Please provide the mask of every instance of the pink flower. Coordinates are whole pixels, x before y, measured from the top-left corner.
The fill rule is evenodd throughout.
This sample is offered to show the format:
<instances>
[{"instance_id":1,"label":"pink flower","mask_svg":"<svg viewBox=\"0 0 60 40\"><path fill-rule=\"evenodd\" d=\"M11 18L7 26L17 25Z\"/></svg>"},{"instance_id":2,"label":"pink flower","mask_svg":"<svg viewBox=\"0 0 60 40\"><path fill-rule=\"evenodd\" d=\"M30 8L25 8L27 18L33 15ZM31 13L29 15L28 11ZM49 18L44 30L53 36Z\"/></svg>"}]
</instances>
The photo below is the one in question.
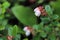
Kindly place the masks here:
<instances>
[{"instance_id":1,"label":"pink flower","mask_svg":"<svg viewBox=\"0 0 60 40\"><path fill-rule=\"evenodd\" d=\"M27 31L28 29L28 27L24 27L24 29L22 30Z\"/></svg>"},{"instance_id":2,"label":"pink flower","mask_svg":"<svg viewBox=\"0 0 60 40\"><path fill-rule=\"evenodd\" d=\"M43 6L40 6L34 9L35 15L35 16L39 17L40 15L44 16L48 15L47 14Z\"/></svg>"},{"instance_id":3,"label":"pink flower","mask_svg":"<svg viewBox=\"0 0 60 40\"><path fill-rule=\"evenodd\" d=\"M28 36L29 36L31 32L30 33L30 28L26 26L26 28L25 26L23 30L25 31L25 35Z\"/></svg>"},{"instance_id":4,"label":"pink flower","mask_svg":"<svg viewBox=\"0 0 60 40\"><path fill-rule=\"evenodd\" d=\"M41 12L38 7L34 9L35 14L38 18L41 14Z\"/></svg>"}]
</instances>

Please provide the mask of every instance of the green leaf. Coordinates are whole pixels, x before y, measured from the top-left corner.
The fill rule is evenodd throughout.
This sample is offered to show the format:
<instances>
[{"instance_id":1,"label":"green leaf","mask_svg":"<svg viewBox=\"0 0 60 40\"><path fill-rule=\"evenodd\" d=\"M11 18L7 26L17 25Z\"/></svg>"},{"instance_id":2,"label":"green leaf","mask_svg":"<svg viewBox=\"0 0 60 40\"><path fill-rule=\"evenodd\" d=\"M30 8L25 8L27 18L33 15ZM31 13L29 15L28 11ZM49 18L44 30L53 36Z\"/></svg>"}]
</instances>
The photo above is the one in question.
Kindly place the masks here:
<instances>
[{"instance_id":1,"label":"green leaf","mask_svg":"<svg viewBox=\"0 0 60 40\"><path fill-rule=\"evenodd\" d=\"M58 23L57 26L60 27L60 23Z\"/></svg>"},{"instance_id":2,"label":"green leaf","mask_svg":"<svg viewBox=\"0 0 60 40\"><path fill-rule=\"evenodd\" d=\"M18 32L18 28L17 25L15 25L12 30L12 35L15 36L16 36Z\"/></svg>"},{"instance_id":3,"label":"green leaf","mask_svg":"<svg viewBox=\"0 0 60 40\"><path fill-rule=\"evenodd\" d=\"M0 25L0 30L4 30L5 28L5 26Z\"/></svg>"},{"instance_id":4,"label":"green leaf","mask_svg":"<svg viewBox=\"0 0 60 40\"><path fill-rule=\"evenodd\" d=\"M14 36L15 37L16 36L18 32L18 28L16 24L15 26L9 28L8 31L8 35L10 36Z\"/></svg>"},{"instance_id":5,"label":"green leaf","mask_svg":"<svg viewBox=\"0 0 60 40\"><path fill-rule=\"evenodd\" d=\"M51 26L45 26L44 31L47 31L45 32L49 33L53 30L49 27Z\"/></svg>"},{"instance_id":6,"label":"green leaf","mask_svg":"<svg viewBox=\"0 0 60 40\"><path fill-rule=\"evenodd\" d=\"M0 30L4 30L7 24L7 20L3 19L5 20L1 19L3 20L0 19Z\"/></svg>"},{"instance_id":7,"label":"green leaf","mask_svg":"<svg viewBox=\"0 0 60 40\"><path fill-rule=\"evenodd\" d=\"M39 30L43 30L43 26L44 26L42 21L39 25Z\"/></svg>"},{"instance_id":8,"label":"green leaf","mask_svg":"<svg viewBox=\"0 0 60 40\"><path fill-rule=\"evenodd\" d=\"M20 40L21 39L21 35L19 34L18 33L14 39L15 40Z\"/></svg>"},{"instance_id":9,"label":"green leaf","mask_svg":"<svg viewBox=\"0 0 60 40\"><path fill-rule=\"evenodd\" d=\"M33 38L32 40L40 40L40 34L36 34Z\"/></svg>"},{"instance_id":10,"label":"green leaf","mask_svg":"<svg viewBox=\"0 0 60 40\"><path fill-rule=\"evenodd\" d=\"M0 15L0 20L4 19L4 15Z\"/></svg>"},{"instance_id":11,"label":"green leaf","mask_svg":"<svg viewBox=\"0 0 60 40\"><path fill-rule=\"evenodd\" d=\"M12 27L9 27L8 30L8 35L11 36L12 36Z\"/></svg>"},{"instance_id":12,"label":"green leaf","mask_svg":"<svg viewBox=\"0 0 60 40\"><path fill-rule=\"evenodd\" d=\"M51 7L49 6L51 5L45 5L45 9L48 14L48 15L52 15L53 13L53 11Z\"/></svg>"},{"instance_id":13,"label":"green leaf","mask_svg":"<svg viewBox=\"0 0 60 40\"><path fill-rule=\"evenodd\" d=\"M3 8L6 8L4 9L8 8L10 5L10 3L6 1L2 4Z\"/></svg>"},{"instance_id":14,"label":"green leaf","mask_svg":"<svg viewBox=\"0 0 60 40\"><path fill-rule=\"evenodd\" d=\"M3 38L0 38L0 40L3 40Z\"/></svg>"},{"instance_id":15,"label":"green leaf","mask_svg":"<svg viewBox=\"0 0 60 40\"><path fill-rule=\"evenodd\" d=\"M33 29L38 30L39 29L39 25L33 25Z\"/></svg>"},{"instance_id":16,"label":"green leaf","mask_svg":"<svg viewBox=\"0 0 60 40\"><path fill-rule=\"evenodd\" d=\"M53 19L55 20L59 18L59 15L53 15L52 18Z\"/></svg>"},{"instance_id":17,"label":"green leaf","mask_svg":"<svg viewBox=\"0 0 60 40\"><path fill-rule=\"evenodd\" d=\"M36 31L36 32L40 32L43 31L44 27L43 29L43 23L41 21L41 23L37 25L33 25L33 29L37 30Z\"/></svg>"},{"instance_id":18,"label":"green leaf","mask_svg":"<svg viewBox=\"0 0 60 40\"><path fill-rule=\"evenodd\" d=\"M2 23L3 26L6 26L8 22L8 20L3 20Z\"/></svg>"},{"instance_id":19,"label":"green leaf","mask_svg":"<svg viewBox=\"0 0 60 40\"><path fill-rule=\"evenodd\" d=\"M41 17L41 21L44 23L49 23L47 22L51 21L49 17Z\"/></svg>"},{"instance_id":20,"label":"green leaf","mask_svg":"<svg viewBox=\"0 0 60 40\"><path fill-rule=\"evenodd\" d=\"M31 25L29 26L36 24L36 15L35 17L34 13L32 9L28 7L20 6L18 5L17 7L17 5L13 7L12 10L13 14L17 17L17 19L23 23L25 25Z\"/></svg>"},{"instance_id":21,"label":"green leaf","mask_svg":"<svg viewBox=\"0 0 60 40\"><path fill-rule=\"evenodd\" d=\"M58 31L59 31L59 27L56 27L55 30Z\"/></svg>"},{"instance_id":22,"label":"green leaf","mask_svg":"<svg viewBox=\"0 0 60 40\"><path fill-rule=\"evenodd\" d=\"M43 31L41 33L40 31L40 36L44 38L47 36L47 33Z\"/></svg>"},{"instance_id":23,"label":"green leaf","mask_svg":"<svg viewBox=\"0 0 60 40\"><path fill-rule=\"evenodd\" d=\"M6 9L4 8L2 8L2 13L3 15L6 11Z\"/></svg>"},{"instance_id":24,"label":"green leaf","mask_svg":"<svg viewBox=\"0 0 60 40\"><path fill-rule=\"evenodd\" d=\"M60 22L54 21L51 23L53 26L58 26L56 25Z\"/></svg>"},{"instance_id":25,"label":"green leaf","mask_svg":"<svg viewBox=\"0 0 60 40\"><path fill-rule=\"evenodd\" d=\"M49 36L49 39L52 40L56 40L56 36L55 33L51 33Z\"/></svg>"}]
</instances>

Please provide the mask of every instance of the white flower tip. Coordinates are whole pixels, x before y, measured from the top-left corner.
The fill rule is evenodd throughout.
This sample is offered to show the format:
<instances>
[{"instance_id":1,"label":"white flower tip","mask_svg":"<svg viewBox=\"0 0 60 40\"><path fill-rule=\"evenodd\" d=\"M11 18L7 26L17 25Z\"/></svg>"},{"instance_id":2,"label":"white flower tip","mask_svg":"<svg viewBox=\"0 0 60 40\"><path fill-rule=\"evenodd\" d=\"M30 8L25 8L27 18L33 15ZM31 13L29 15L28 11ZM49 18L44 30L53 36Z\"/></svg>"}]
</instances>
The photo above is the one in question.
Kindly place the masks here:
<instances>
[{"instance_id":1,"label":"white flower tip","mask_svg":"<svg viewBox=\"0 0 60 40\"><path fill-rule=\"evenodd\" d=\"M35 12L35 14L38 18L41 14L41 13Z\"/></svg>"},{"instance_id":2,"label":"white flower tip","mask_svg":"<svg viewBox=\"0 0 60 40\"><path fill-rule=\"evenodd\" d=\"M26 31L25 35L28 36L30 35L30 31L28 31L30 30Z\"/></svg>"}]
</instances>

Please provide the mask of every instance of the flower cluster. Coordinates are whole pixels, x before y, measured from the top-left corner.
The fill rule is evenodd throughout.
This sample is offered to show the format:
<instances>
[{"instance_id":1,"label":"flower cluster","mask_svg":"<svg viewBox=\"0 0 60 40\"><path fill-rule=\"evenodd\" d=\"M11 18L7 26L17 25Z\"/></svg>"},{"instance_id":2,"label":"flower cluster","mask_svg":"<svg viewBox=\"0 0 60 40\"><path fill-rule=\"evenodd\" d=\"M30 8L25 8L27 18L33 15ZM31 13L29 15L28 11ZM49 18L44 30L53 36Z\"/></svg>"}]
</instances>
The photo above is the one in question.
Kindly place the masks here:
<instances>
[{"instance_id":1,"label":"flower cluster","mask_svg":"<svg viewBox=\"0 0 60 40\"><path fill-rule=\"evenodd\" d=\"M48 15L47 14L43 6L40 6L34 9L34 11L36 16L39 17L40 15L44 16Z\"/></svg>"},{"instance_id":2,"label":"flower cluster","mask_svg":"<svg viewBox=\"0 0 60 40\"><path fill-rule=\"evenodd\" d=\"M25 31L25 35L28 36L30 35L31 31L30 30L31 28L27 26L26 27L25 26L23 30Z\"/></svg>"}]
</instances>

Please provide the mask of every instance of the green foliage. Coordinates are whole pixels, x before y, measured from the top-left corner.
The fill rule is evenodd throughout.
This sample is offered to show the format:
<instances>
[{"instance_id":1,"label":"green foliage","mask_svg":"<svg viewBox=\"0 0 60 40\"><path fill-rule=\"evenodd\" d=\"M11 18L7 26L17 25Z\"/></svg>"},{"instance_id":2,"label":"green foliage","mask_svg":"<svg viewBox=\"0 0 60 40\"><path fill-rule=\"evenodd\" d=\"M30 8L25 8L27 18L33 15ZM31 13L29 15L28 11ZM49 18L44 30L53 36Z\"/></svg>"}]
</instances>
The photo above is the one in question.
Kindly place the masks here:
<instances>
[{"instance_id":1,"label":"green foliage","mask_svg":"<svg viewBox=\"0 0 60 40\"><path fill-rule=\"evenodd\" d=\"M51 33L53 34L49 35L49 39L52 40L56 40L56 36L55 33Z\"/></svg>"},{"instance_id":2,"label":"green foliage","mask_svg":"<svg viewBox=\"0 0 60 40\"><path fill-rule=\"evenodd\" d=\"M45 26L44 29L46 32L46 33L50 33L52 30L53 29L49 26Z\"/></svg>"},{"instance_id":3,"label":"green foliage","mask_svg":"<svg viewBox=\"0 0 60 40\"><path fill-rule=\"evenodd\" d=\"M54 2L54 1L51 1L49 4L45 4L45 3L43 3L44 2L44 0L36 0L36 3L33 3L33 1L30 0L32 2L28 3L28 1L25 0L0 0L0 40L7 40L7 36L12 36L13 37L13 40L21 40L21 38L22 36L21 35L23 35L25 38L23 39L22 40L30 40L26 37L24 30L23 30L24 26L27 26L32 28L32 31L30 30L33 37L31 40L43 40L42 38L44 38L44 40L57 40L57 36L58 36L58 39L60 37L60 0L58 0ZM38 18L34 15L34 10L33 10L34 8L31 7L36 7L38 5L40 6L41 3L43 3L44 10L42 12L45 13L46 11L47 15L46 16L41 16ZM39 20L38 22L36 21ZM45 12L43 12L45 10ZM39 24L38 22L40 22ZM10 1L8 2L8 1ZM33 4L35 4L33 5ZM24 5L26 5L24 6ZM26 3L26 4L25 4ZM11 7L11 8L10 7ZM40 19L40 20L39 19ZM37 23L38 23L38 24Z\"/></svg>"}]
</instances>

